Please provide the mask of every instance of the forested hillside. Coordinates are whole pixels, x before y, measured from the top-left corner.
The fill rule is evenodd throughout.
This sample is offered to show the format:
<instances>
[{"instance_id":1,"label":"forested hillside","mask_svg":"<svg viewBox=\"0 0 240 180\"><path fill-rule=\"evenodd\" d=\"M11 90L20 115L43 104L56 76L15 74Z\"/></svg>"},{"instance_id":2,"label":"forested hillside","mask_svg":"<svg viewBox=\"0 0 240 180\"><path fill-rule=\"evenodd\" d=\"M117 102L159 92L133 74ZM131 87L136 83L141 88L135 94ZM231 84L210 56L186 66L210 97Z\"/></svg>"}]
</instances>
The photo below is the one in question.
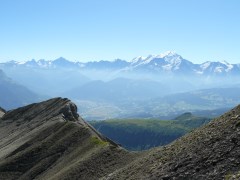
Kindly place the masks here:
<instances>
[{"instance_id":1,"label":"forested hillside","mask_svg":"<svg viewBox=\"0 0 240 180\"><path fill-rule=\"evenodd\" d=\"M100 132L106 136L120 144L127 149L132 150L143 150L148 149L153 147L165 145L173 141L194 129L195 128L199 127L204 124L208 123L210 120L209 118L193 116L191 113L184 113L184 114L172 120L145 119L114 119L102 121L90 121L91 124Z\"/></svg>"}]
</instances>

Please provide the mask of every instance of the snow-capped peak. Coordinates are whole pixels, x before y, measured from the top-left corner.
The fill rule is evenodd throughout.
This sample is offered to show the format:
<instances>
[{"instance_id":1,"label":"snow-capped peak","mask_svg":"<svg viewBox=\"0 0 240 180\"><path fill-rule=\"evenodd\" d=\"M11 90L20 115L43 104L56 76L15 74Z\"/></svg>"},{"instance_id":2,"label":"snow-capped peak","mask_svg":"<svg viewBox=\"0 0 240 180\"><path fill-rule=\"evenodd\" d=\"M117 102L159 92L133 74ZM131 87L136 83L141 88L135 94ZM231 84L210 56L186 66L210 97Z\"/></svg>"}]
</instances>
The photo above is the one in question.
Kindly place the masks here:
<instances>
[{"instance_id":1,"label":"snow-capped peak","mask_svg":"<svg viewBox=\"0 0 240 180\"><path fill-rule=\"evenodd\" d=\"M226 60L220 62L225 65L227 67L226 72L231 71L229 70L233 69L234 66L226 61Z\"/></svg>"},{"instance_id":2,"label":"snow-capped peak","mask_svg":"<svg viewBox=\"0 0 240 180\"><path fill-rule=\"evenodd\" d=\"M132 61L132 65L137 66L141 65L148 64L153 60L158 59L164 59L162 60L169 64L170 62L170 64L179 65L181 63L182 57L175 52L173 51L167 51L163 53L162 53L159 55L150 55L147 57L140 56L133 59ZM155 62L153 63L156 65L159 63Z\"/></svg>"},{"instance_id":3,"label":"snow-capped peak","mask_svg":"<svg viewBox=\"0 0 240 180\"><path fill-rule=\"evenodd\" d=\"M208 68L211 64L213 62L207 61L203 63L200 65L200 67L203 71L204 70Z\"/></svg>"},{"instance_id":4,"label":"snow-capped peak","mask_svg":"<svg viewBox=\"0 0 240 180\"><path fill-rule=\"evenodd\" d=\"M230 65L230 63L229 63L225 60L219 62L225 65Z\"/></svg>"},{"instance_id":5,"label":"snow-capped peak","mask_svg":"<svg viewBox=\"0 0 240 180\"><path fill-rule=\"evenodd\" d=\"M139 56L137 57L136 57L132 60L132 64L134 64L138 62L144 61L146 58L147 57Z\"/></svg>"},{"instance_id":6,"label":"snow-capped peak","mask_svg":"<svg viewBox=\"0 0 240 180\"><path fill-rule=\"evenodd\" d=\"M174 51L167 51L163 53L161 53L161 54L156 56L156 58L163 58L167 57L180 56Z\"/></svg>"},{"instance_id":7,"label":"snow-capped peak","mask_svg":"<svg viewBox=\"0 0 240 180\"><path fill-rule=\"evenodd\" d=\"M208 61L200 65L200 67L202 70L202 72L210 68L211 68L212 71L216 73L228 72L232 70L234 67L234 66L226 61L220 61L214 62Z\"/></svg>"}]
</instances>

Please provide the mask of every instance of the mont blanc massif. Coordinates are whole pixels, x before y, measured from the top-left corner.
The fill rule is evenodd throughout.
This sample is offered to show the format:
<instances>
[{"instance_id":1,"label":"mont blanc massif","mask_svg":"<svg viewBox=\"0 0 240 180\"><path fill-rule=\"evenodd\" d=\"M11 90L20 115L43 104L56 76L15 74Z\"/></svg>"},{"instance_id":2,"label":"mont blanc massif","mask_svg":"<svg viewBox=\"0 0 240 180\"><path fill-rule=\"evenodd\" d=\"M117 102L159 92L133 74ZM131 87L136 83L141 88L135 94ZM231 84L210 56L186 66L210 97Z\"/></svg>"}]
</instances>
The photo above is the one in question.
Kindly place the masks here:
<instances>
[{"instance_id":1,"label":"mont blanc massif","mask_svg":"<svg viewBox=\"0 0 240 180\"><path fill-rule=\"evenodd\" d=\"M6 180L11 179L90 179L165 179L240 179L240 110L240 64L231 64L225 61L208 61L201 64L195 64L174 52L169 51L158 55L151 55L147 57L137 57L130 61L118 59L111 61L104 60L84 62L67 60L61 57L55 60L32 60L23 62L11 61L0 63L0 158L0 179Z\"/></svg>"}]
</instances>

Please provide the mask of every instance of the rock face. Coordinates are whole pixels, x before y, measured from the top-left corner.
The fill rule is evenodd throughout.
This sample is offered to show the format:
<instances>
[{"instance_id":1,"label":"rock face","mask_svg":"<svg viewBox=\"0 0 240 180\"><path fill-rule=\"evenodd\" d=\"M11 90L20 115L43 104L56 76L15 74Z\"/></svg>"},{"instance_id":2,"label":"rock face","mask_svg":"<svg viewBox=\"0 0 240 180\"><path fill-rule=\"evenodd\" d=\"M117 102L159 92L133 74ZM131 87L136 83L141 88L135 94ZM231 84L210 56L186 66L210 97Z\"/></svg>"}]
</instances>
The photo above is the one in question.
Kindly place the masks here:
<instances>
[{"instance_id":1,"label":"rock face","mask_svg":"<svg viewBox=\"0 0 240 180\"><path fill-rule=\"evenodd\" d=\"M223 179L227 178L232 179L237 179L240 175L240 106L212 121L208 124L196 130L166 146L153 149L140 153L128 152L113 142L104 137L81 118L77 113L77 108L69 99L56 98L41 103L33 104L15 110L9 111L5 114L4 110L0 110L4 114L0 121L0 180L23 179L87 179L91 180L96 179L185 179Z\"/></svg>"},{"instance_id":2,"label":"rock face","mask_svg":"<svg viewBox=\"0 0 240 180\"><path fill-rule=\"evenodd\" d=\"M0 106L0 118L7 112L2 108Z\"/></svg>"},{"instance_id":3,"label":"rock face","mask_svg":"<svg viewBox=\"0 0 240 180\"><path fill-rule=\"evenodd\" d=\"M56 98L44 102L31 105L7 112L0 120L0 179L76 179L97 179L125 165L131 161L136 154L128 152L98 133L89 125L78 116L76 107L69 99Z\"/></svg>"}]
</instances>

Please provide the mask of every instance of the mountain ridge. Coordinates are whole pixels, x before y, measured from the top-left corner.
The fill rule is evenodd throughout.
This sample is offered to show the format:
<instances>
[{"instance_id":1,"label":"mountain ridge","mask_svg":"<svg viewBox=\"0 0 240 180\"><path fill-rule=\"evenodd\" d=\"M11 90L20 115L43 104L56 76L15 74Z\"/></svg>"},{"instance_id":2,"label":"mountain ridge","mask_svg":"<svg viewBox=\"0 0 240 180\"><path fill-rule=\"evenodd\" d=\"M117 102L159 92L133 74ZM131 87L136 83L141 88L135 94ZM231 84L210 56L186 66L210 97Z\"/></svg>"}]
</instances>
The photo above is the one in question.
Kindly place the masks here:
<instances>
[{"instance_id":1,"label":"mountain ridge","mask_svg":"<svg viewBox=\"0 0 240 180\"><path fill-rule=\"evenodd\" d=\"M11 61L3 63L0 63L0 67L14 68L19 67L32 68L30 67L47 69L52 68L69 68L87 70L104 70L129 72L136 71L152 72L157 73L163 72L168 73L166 72L185 74L183 73L198 75L218 75L225 74L236 75L240 75L240 64L232 64L225 61L207 61L200 64L196 64L190 61L185 59L180 55L172 51L168 51L159 55L150 55L146 58L141 56L137 57L130 61L127 61L119 59L112 61L103 60L99 61L90 61L86 62L74 61L70 61L62 57L58 58L55 60L47 60L41 59L37 61L33 59L33 60L23 62Z\"/></svg>"},{"instance_id":2,"label":"mountain ridge","mask_svg":"<svg viewBox=\"0 0 240 180\"><path fill-rule=\"evenodd\" d=\"M141 153L129 152L107 139L88 126L82 118L76 114L76 106L69 100L65 98L56 98L33 104L9 111L0 119L0 178L4 180L15 179L90 179L164 179L213 179L236 178L240 172L240 105L235 108L200 128L197 129L166 146L158 147L152 149Z\"/></svg>"},{"instance_id":3,"label":"mountain ridge","mask_svg":"<svg viewBox=\"0 0 240 180\"><path fill-rule=\"evenodd\" d=\"M69 100L65 98L55 98L39 103L33 104L9 111L0 119L0 127L1 131L0 138L0 179L44 179L68 179L72 177L79 179L96 179L105 175L109 172L124 165L137 155L128 152L110 140L106 138L96 131L77 114L76 106Z\"/></svg>"}]
</instances>

